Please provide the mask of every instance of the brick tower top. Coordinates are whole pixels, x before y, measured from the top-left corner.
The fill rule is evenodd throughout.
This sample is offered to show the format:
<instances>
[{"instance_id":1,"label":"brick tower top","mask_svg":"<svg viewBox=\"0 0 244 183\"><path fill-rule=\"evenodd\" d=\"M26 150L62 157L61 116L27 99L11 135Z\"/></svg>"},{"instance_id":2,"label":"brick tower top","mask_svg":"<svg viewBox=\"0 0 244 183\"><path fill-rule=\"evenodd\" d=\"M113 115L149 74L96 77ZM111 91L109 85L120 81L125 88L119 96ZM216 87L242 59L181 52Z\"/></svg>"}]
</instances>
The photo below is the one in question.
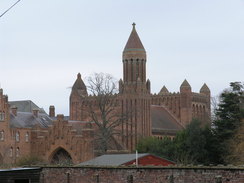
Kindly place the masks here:
<instances>
[{"instance_id":1,"label":"brick tower top","mask_svg":"<svg viewBox=\"0 0 244 183\"><path fill-rule=\"evenodd\" d=\"M139 37L135 28L136 23L132 23L133 27L130 35L123 52L123 60L128 59L145 59L146 61L146 52L142 43Z\"/></svg>"},{"instance_id":2,"label":"brick tower top","mask_svg":"<svg viewBox=\"0 0 244 183\"><path fill-rule=\"evenodd\" d=\"M204 93L205 94L210 95L210 90L206 84L205 82L204 85L201 87L200 92L200 93Z\"/></svg>"},{"instance_id":3,"label":"brick tower top","mask_svg":"<svg viewBox=\"0 0 244 183\"><path fill-rule=\"evenodd\" d=\"M167 88L165 87L167 86L163 86L159 93L159 95L162 95L169 94L169 92Z\"/></svg>"},{"instance_id":4,"label":"brick tower top","mask_svg":"<svg viewBox=\"0 0 244 183\"><path fill-rule=\"evenodd\" d=\"M76 92L79 94L77 95L83 96L83 97L88 95L86 86L85 85L82 79L81 80L81 75L79 72L77 75L77 78L75 82L72 87L72 93Z\"/></svg>"},{"instance_id":5,"label":"brick tower top","mask_svg":"<svg viewBox=\"0 0 244 183\"><path fill-rule=\"evenodd\" d=\"M187 80L185 79L181 85L180 88L180 92L191 92L191 87Z\"/></svg>"}]
</instances>

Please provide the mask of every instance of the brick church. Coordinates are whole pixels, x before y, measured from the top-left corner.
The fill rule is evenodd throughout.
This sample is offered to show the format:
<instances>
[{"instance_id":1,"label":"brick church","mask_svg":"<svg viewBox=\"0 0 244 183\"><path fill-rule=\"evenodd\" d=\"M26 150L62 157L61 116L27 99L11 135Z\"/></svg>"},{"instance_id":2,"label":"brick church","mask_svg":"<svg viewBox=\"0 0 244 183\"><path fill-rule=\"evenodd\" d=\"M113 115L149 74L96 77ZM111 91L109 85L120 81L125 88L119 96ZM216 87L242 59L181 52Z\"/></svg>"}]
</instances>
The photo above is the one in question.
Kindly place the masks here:
<instances>
[{"instance_id":1,"label":"brick church","mask_svg":"<svg viewBox=\"0 0 244 183\"><path fill-rule=\"evenodd\" d=\"M0 163L13 164L23 157L32 156L37 156L47 162L52 163L68 160L76 164L91 159L95 156L96 148L94 141L97 128L92 121L85 113L87 106L87 102L96 106L96 96L90 96L80 74L78 74L70 95L70 116L56 115L54 106L50 106L48 114L41 108L31 101L8 101L8 96L3 94L3 90L0 88ZM146 68L147 58L145 49L141 41L133 24L132 30L123 52L122 60L123 64L123 78L119 82L119 93L112 95L116 100L116 110L119 114L125 111L133 111L130 116L119 124L116 129L121 132L119 137L115 135L113 143L119 145L119 150L115 148L110 150L129 152L134 150L139 139L148 136L154 136L161 138L165 136L174 137L177 132L185 128L191 121L194 118L198 119L204 123L209 123L210 119L210 90L206 84L203 85L199 93L192 92L190 84L185 79L177 92L171 93L164 85L158 94L152 94L150 88L150 81L146 75Z\"/></svg>"}]
</instances>

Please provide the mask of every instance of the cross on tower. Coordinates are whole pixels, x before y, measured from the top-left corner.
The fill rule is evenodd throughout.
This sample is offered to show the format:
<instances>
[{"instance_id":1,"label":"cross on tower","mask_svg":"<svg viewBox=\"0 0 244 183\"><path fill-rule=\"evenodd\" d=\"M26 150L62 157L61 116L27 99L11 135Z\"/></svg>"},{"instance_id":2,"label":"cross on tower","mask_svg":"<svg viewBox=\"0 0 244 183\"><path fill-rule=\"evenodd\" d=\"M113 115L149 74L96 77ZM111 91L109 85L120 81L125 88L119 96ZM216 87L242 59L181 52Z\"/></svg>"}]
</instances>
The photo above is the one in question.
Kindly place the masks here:
<instances>
[{"instance_id":1,"label":"cross on tower","mask_svg":"<svg viewBox=\"0 0 244 183\"><path fill-rule=\"evenodd\" d=\"M133 25L133 29L135 29L135 25L136 25L133 21L132 27Z\"/></svg>"}]
</instances>

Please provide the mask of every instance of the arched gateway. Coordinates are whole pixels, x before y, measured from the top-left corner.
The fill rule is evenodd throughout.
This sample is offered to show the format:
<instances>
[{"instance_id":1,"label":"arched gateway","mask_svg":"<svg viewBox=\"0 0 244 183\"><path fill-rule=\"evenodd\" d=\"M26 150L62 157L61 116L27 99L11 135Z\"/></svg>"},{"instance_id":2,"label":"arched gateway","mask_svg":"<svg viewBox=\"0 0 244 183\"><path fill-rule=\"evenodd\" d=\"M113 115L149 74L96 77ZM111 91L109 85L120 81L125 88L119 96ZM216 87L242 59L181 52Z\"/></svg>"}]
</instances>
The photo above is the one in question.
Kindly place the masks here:
<instances>
[{"instance_id":1,"label":"arched gateway","mask_svg":"<svg viewBox=\"0 0 244 183\"><path fill-rule=\"evenodd\" d=\"M50 157L50 162L51 164L55 164L68 165L73 163L71 156L64 148L58 147L60 148L58 148L54 151Z\"/></svg>"}]
</instances>

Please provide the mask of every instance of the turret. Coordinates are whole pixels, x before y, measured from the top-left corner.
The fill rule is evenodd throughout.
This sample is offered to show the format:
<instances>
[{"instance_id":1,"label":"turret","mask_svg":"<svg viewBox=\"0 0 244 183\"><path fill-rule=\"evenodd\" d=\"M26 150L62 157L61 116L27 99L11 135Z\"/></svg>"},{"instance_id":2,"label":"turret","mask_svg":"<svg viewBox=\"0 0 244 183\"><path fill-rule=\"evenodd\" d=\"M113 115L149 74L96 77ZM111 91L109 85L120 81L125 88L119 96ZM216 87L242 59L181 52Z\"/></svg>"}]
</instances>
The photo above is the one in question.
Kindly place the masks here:
<instances>
[{"instance_id":1,"label":"turret","mask_svg":"<svg viewBox=\"0 0 244 183\"><path fill-rule=\"evenodd\" d=\"M119 81L119 93L122 94L123 92L123 82L121 78Z\"/></svg>"},{"instance_id":2,"label":"turret","mask_svg":"<svg viewBox=\"0 0 244 183\"><path fill-rule=\"evenodd\" d=\"M210 95L210 91L209 87L205 84L207 83L204 83L200 90L200 93L207 95Z\"/></svg>"},{"instance_id":3,"label":"turret","mask_svg":"<svg viewBox=\"0 0 244 183\"><path fill-rule=\"evenodd\" d=\"M82 104L82 100L83 98L88 96L87 89L82 79L81 80L81 75L79 72L77 75L77 78L74 84L73 84L71 93L70 98L70 119L73 120L82 120L83 116L82 109L81 110Z\"/></svg>"},{"instance_id":4,"label":"turret","mask_svg":"<svg viewBox=\"0 0 244 183\"><path fill-rule=\"evenodd\" d=\"M185 79L181 85L180 87L180 91L181 93L184 92L191 92L191 87L187 80Z\"/></svg>"},{"instance_id":5,"label":"turret","mask_svg":"<svg viewBox=\"0 0 244 183\"><path fill-rule=\"evenodd\" d=\"M164 95L169 93L168 88L167 90L166 86L163 86L159 93L159 95Z\"/></svg>"},{"instance_id":6,"label":"turret","mask_svg":"<svg viewBox=\"0 0 244 183\"><path fill-rule=\"evenodd\" d=\"M185 79L181 85L180 88L180 107L181 105L180 112L180 120L182 124L183 125L185 126L191 122L192 118L192 96L191 87L187 80Z\"/></svg>"},{"instance_id":7,"label":"turret","mask_svg":"<svg viewBox=\"0 0 244 183\"><path fill-rule=\"evenodd\" d=\"M8 100L8 96L3 94L3 90L4 89L0 88L0 121L5 121L5 120L7 121L9 117L9 107Z\"/></svg>"},{"instance_id":8,"label":"turret","mask_svg":"<svg viewBox=\"0 0 244 183\"><path fill-rule=\"evenodd\" d=\"M200 90L200 93L206 95L207 99L206 97L206 105L204 117L204 121L209 122L209 126L210 125L211 105L211 93L209 87L205 84L207 83L204 83Z\"/></svg>"},{"instance_id":9,"label":"turret","mask_svg":"<svg viewBox=\"0 0 244 183\"><path fill-rule=\"evenodd\" d=\"M135 23L131 24L133 25L132 31L127 42L123 52L123 67L124 65L123 74L123 79L125 83L130 82L136 82L138 78L138 77L142 80L140 81L146 83L146 52L142 43L139 37L135 28Z\"/></svg>"},{"instance_id":10,"label":"turret","mask_svg":"<svg viewBox=\"0 0 244 183\"><path fill-rule=\"evenodd\" d=\"M72 92L71 94L74 92L78 94L79 96L83 97L88 96L87 89L82 79L81 80L81 75L79 72L77 75L77 78L75 82L72 87Z\"/></svg>"}]
</instances>

